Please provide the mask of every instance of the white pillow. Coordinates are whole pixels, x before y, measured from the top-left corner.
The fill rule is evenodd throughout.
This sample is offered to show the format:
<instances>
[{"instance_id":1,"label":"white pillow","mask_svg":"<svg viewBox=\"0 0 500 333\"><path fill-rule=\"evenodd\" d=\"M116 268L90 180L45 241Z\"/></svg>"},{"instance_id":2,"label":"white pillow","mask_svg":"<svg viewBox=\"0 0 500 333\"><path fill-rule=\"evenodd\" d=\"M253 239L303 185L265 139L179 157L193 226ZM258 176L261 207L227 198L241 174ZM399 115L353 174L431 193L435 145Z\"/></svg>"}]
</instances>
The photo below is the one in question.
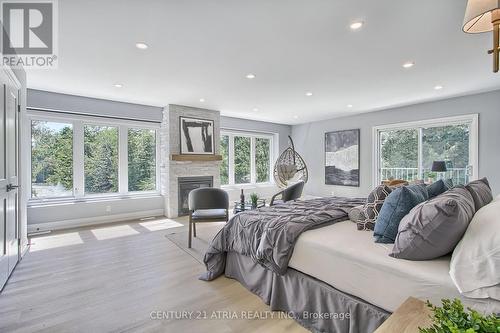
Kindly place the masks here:
<instances>
[{"instance_id":1,"label":"white pillow","mask_svg":"<svg viewBox=\"0 0 500 333\"><path fill-rule=\"evenodd\" d=\"M460 293L467 297L478 298L491 298L500 300L500 195L494 201L477 211L467 229L462 239L453 252L450 264L450 275Z\"/></svg>"}]
</instances>

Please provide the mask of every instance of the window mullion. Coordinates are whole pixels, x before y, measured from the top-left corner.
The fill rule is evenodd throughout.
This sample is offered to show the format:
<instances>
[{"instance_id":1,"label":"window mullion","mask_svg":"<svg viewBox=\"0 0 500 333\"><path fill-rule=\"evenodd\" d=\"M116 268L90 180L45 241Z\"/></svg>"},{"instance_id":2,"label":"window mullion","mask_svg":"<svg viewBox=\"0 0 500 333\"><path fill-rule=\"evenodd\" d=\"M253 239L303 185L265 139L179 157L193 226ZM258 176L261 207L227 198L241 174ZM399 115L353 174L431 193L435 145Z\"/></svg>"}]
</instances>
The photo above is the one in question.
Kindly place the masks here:
<instances>
[{"instance_id":1,"label":"window mullion","mask_svg":"<svg viewBox=\"0 0 500 333\"><path fill-rule=\"evenodd\" d=\"M119 126L118 154L119 157L118 164L119 183L118 190L120 194L128 194L128 126Z\"/></svg>"},{"instance_id":2,"label":"window mullion","mask_svg":"<svg viewBox=\"0 0 500 333\"><path fill-rule=\"evenodd\" d=\"M73 124L73 179L74 195L76 198L80 198L84 196L85 192L84 167L84 130L82 121L74 121Z\"/></svg>"},{"instance_id":3,"label":"window mullion","mask_svg":"<svg viewBox=\"0 0 500 333\"><path fill-rule=\"evenodd\" d=\"M228 152L229 166L229 184L235 184L235 178L234 173L235 169L234 164L234 138L233 134L228 136L229 146Z\"/></svg>"}]
</instances>

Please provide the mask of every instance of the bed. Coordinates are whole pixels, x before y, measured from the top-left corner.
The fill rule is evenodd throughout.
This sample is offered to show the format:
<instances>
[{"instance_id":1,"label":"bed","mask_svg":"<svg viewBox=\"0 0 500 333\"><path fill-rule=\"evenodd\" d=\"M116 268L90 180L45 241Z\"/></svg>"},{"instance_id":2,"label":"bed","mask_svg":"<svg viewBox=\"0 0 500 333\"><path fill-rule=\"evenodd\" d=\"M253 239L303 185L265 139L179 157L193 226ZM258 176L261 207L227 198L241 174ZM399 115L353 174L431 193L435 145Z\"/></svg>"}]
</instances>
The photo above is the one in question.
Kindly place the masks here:
<instances>
[{"instance_id":1,"label":"bed","mask_svg":"<svg viewBox=\"0 0 500 333\"><path fill-rule=\"evenodd\" d=\"M299 237L289 264L290 267L314 277L345 292L359 297L370 303L390 312L392 312L410 296L440 304L441 298L461 298L464 305L473 307L481 312L496 313L500 312L500 302L489 299L480 300L462 297L453 282L449 274L450 262L450 256L424 261L413 261L393 258L388 255L392 249L392 244L386 244L374 243L371 232L357 230L355 224L349 221L345 221L319 229L305 232Z\"/></svg>"},{"instance_id":2,"label":"bed","mask_svg":"<svg viewBox=\"0 0 500 333\"><path fill-rule=\"evenodd\" d=\"M486 312L500 312L500 301L465 299L459 294L448 273L450 257L444 257L436 260L415 262L388 257L392 245L374 244L371 232L357 230L355 224L347 220L347 212L364 199L332 198L316 199L269 207L236 215L215 237L204 258L208 270L200 279L211 280L222 274L237 280L249 290L261 297L274 310L285 311L294 317L300 324L314 332L373 332L407 297L412 296L437 302L444 298L462 298L467 305Z\"/></svg>"}]
</instances>

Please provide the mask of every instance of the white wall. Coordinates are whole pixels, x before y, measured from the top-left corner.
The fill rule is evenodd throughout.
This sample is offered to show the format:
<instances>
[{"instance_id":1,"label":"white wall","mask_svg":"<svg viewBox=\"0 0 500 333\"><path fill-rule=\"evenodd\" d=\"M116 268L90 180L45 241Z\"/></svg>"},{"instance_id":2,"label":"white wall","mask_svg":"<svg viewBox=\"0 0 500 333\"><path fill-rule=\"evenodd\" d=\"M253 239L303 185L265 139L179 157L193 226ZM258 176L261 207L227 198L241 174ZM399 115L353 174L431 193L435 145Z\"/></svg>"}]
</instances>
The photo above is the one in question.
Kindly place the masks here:
<instances>
[{"instance_id":1,"label":"white wall","mask_svg":"<svg viewBox=\"0 0 500 333\"><path fill-rule=\"evenodd\" d=\"M479 114L479 177L488 177L494 193L500 193L500 153L497 145L500 141L500 91L491 92L396 108L380 111L298 125L292 127L292 136L297 150L304 158L309 170L309 181L306 185L305 190L308 195L366 196L372 188L372 170L374 163L372 156L372 127L377 126L405 122L477 113ZM360 128L360 187L349 187L325 185L324 158L324 134L331 131L351 129Z\"/></svg>"}]
</instances>

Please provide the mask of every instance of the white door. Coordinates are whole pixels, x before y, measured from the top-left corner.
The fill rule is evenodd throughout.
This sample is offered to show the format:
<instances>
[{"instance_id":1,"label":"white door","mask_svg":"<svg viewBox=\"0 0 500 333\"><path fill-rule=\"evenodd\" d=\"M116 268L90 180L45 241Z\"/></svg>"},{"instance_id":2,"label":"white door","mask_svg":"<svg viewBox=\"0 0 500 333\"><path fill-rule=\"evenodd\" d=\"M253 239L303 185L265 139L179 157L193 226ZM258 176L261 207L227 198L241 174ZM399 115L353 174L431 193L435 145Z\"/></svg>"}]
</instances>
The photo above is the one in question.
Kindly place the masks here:
<instances>
[{"instance_id":1,"label":"white door","mask_svg":"<svg viewBox=\"0 0 500 333\"><path fill-rule=\"evenodd\" d=\"M18 130L19 126L18 121L19 117L18 112L18 91L17 84L2 70L0 70L0 289L2 288L18 261L19 257L18 199Z\"/></svg>"}]
</instances>

